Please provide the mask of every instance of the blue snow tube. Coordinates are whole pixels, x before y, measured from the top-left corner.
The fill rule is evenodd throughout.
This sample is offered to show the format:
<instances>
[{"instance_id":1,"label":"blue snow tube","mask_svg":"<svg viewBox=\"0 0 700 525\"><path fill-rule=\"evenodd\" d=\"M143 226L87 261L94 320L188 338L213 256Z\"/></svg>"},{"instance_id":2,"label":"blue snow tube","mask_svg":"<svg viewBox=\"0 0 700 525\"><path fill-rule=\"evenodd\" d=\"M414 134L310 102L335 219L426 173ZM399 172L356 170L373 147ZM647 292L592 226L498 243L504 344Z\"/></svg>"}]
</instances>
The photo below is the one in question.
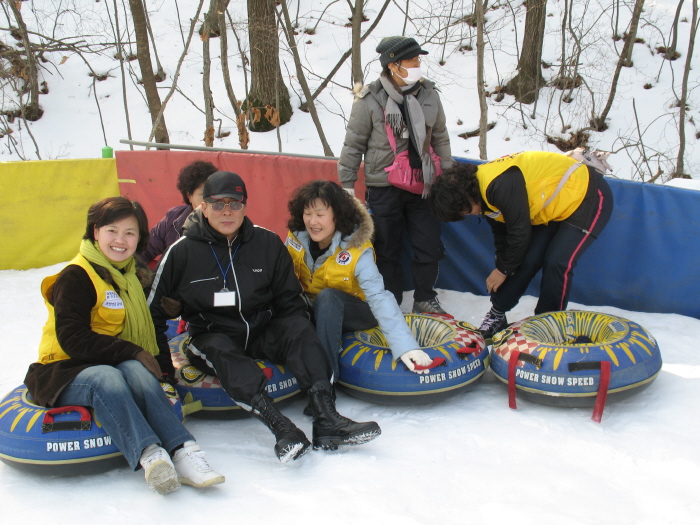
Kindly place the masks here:
<instances>
[{"instance_id":1,"label":"blue snow tube","mask_svg":"<svg viewBox=\"0 0 700 525\"><path fill-rule=\"evenodd\" d=\"M95 418L92 409L80 406L59 407L48 409L34 403L25 386L21 385L8 394L0 403L0 459L5 463L24 470L39 471L53 475L74 475L99 472L126 465L123 456L104 429ZM168 384L161 384L179 418L184 418L183 407L174 388Z\"/></svg>"},{"instance_id":2,"label":"blue snow tube","mask_svg":"<svg viewBox=\"0 0 700 525\"><path fill-rule=\"evenodd\" d=\"M210 375L191 364L186 355L186 350L189 344L189 335L186 331L169 340L171 356L176 372L177 384L175 388L185 404L201 402L201 410L196 414L205 417L218 417L237 418L244 417L249 414L235 403L223 389L219 380L216 376ZM287 368L267 360L255 360L267 377L266 391L269 396L277 403L288 399L300 392L297 380Z\"/></svg>"},{"instance_id":3,"label":"blue snow tube","mask_svg":"<svg viewBox=\"0 0 700 525\"><path fill-rule=\"evenodd\" d=\"M447 316L408 314L405 318L419 345L434 360L428 374L417 374L408 370L402 362L394 361L384 335L378 327L367 330L344 334L339 362L340 375L338 384L350 395L369 401L393 405L425 404L440 401L472 388L483 376L489 361L489 352L482 336L474 326Z\"/></svg>"},{"instance_id":4,"label":"blue snow tube","mask_svg":"<svg viewBox=\"0 0 700 525\"><path fill-rule=\"evenodd\" d=\"M599 421L606 401L625 398L649 386L659 373L662 363L659 347L653 336L638 323L608 314L583 311L561 311L537 315L515 323L504 330L494 335L491 367L497 378L508 385L511 407L515 409L515 392L527 399L548 405L572 407L594 406L594 420Z\"/></svg>"}]
</instances>

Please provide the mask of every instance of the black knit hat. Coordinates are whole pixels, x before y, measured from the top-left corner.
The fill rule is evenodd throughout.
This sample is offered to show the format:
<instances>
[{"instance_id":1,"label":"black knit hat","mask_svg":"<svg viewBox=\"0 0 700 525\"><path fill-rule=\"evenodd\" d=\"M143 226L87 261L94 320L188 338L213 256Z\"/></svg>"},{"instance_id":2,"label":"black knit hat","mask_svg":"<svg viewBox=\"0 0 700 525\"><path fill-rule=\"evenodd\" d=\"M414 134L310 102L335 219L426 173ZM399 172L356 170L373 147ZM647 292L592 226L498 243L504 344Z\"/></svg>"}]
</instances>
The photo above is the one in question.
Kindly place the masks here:
<instances>
[{"instance_id":1,"label":"black knit hat","mask_svg":"<svg viewBox=\"0 0 700 525\"><path fill-rule=\"evenodd\" d=\"M391 36L382 39L376 49L376 52L380 53L380 62L382 67L386 67L391 63L414 58L419 55L427 55L428 51L422 50L420 46L414 38L399 36Z\"/></svg>"},{"instance_id":2,"label":"black knit hat","mask_svg":"<svg viewBox=\"0 0 700 525\"><path fill-rule=\"evenodd\" d=\"M232 172L224 171L219 171L214 173L205 181L203 189L203 200L212 200L227 198L232 198L246 202L247 198L247 193L245 184L239 175Z\"/></svg>"}]
</instances>

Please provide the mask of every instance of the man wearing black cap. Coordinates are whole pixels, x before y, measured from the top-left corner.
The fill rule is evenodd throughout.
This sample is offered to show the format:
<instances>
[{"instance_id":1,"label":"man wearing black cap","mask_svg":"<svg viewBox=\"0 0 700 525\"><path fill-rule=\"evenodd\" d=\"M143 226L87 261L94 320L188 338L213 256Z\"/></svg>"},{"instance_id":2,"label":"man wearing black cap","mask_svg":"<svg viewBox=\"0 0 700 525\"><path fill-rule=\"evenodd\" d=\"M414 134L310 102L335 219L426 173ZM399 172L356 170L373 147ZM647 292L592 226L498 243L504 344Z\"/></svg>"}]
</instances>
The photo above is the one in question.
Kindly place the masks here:
<instances>
[{"instance_id":1,"label":"man wearing black cap","mask_svg":"<svg viewBox=\"0 0 700 525\"><path fill-rule=\"evenodd\" d=\"M450 167L453 163L443 107L433 82L422 78L420 55L427 54L413 38L393 36L382 39L377 48L383 70L379 79L360 89L353 105L338 165L339 179L344 189L353 193L358 170L364 157L366 200L375 223L374 243L378 267L387 289L393 293L400 305L403 298L403 274L400 258L403 246L402 233L406 228L413 248L412 272L414 291L413 313L444 313L434 289L438 274L439 262L444 256L444 247L440 238L441 226L425 198L438 171ZM387 172L401 155L407 156L412 172L418 174L424 184L414 193L390 184Z\"/></svg>"},{"instance_id":2,"label":"man wearing black cap","mask_svg":"<svg viewBox=\"0 0 700 525\"><path fill-rule=\"evenodd\" d=\"M277 235L263 228L258 228L246 217L247 191L244 181L235 173L221 171L213 174L205 181L202 205L189 216L184 226L184 236L174 243L162 258L153 283L149 303L161 352L169 353L166 331L167 316L160 306L162 297L174 298L182 303L182 318L189 323L191 339L187 354L199 368L218 377L226 393L239 405L265 423L277 438L275 452L282 462L301 457L310 445L308 439L287 417L281 414L265 391L266 377L254 358L268 359L289 367L303 390L308 391L313 415L313 448L335 449L340 445L365 443L382 433L375 422L357 423L337 413L330 379L331 369L324 350L309 319L300 284L294 273L291 258Z\"/></svg>"}]
</instances>

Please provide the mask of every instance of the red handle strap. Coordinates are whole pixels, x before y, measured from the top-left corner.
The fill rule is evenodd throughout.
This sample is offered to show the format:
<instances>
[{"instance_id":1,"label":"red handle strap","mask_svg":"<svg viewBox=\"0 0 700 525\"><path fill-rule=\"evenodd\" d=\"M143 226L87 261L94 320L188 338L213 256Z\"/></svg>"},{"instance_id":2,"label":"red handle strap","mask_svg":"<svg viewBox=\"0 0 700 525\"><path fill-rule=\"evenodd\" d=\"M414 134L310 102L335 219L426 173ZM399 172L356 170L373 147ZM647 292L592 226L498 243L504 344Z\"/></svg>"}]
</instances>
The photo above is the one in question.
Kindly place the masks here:
<instances>
[{"instance_id":1,"label":"red handle strap","mask_svg":"<svg viewBox=\"0 0 700 525\"><path fill-rule=\"evenodd\" d=\"M426 366L422 366L417 364L414 365L414 369L417 370L422 370L431 369L444 364L446 360L444 360L446 359L441 357L437 357L433 359L433 360L430 364Z\"/></svg>"},{"instance_id":2,"label":"red handle strap","mask_svg":"<svg viewBox=\"0 0 700 525\"><path fill-rule=\"evenodd\" d=\"M472 342L472 343L466 346L464 346L456 350L457 355L458 354L472 354L478 352L479 348L477 343L476 342Z\"/></svg>"},{"instance_id":3,"label":"red handle strap","mask_svg":"<svg viewBox=\"0 0 700 525\"><path fill-rule=\"evenodd\" d=\"M62 431L73 431L90 430L92 423L92 419L90 411L86 408L81 406L65 406L53 408L45 412L42 427L42 433L46 433ZM77 420L72 420L56 422L54 420L55 415L69 412L77 412L81 417Z\"/></svg>"},{"instance_id":4,"label":"red handle strap","mask_svg":"<svg viewBox=\"0 0 700 525\"><path fill-rule=\"evenodd\" d=\"M610 381L611 365L610 361L601 361L600 366L600 372L599 387L592 416L592 421L599 423L601 422L606 400Z\"/></svg>"},{"instance_id":5,"label":"red handle strap","mask_svg":"<svg viewBox=\"0 0 700 525\"><path fill-rule=\"evenodd\" d=\"M82 406L66 406L60 407L53 408L47 411L44 416L43 424L47 424L54 423L54 415L71 412L78 412L80 415L80 421L88 421L91 419L91 415L88 409Z\"/></svg>"},{"instance_id":6,"label":"red handle strap","mask_svg":"<svg viewBox=\"0 0 700 525\"><path fill-rule=\"evenodd\" d=\"M517 409L516 397L515 371L517 363L520 358L520 351L511 351L508 366L508 385L509 407L512 409Z\"/></svg>"},{"instance_id":7,"label":"red handle strap","mask_svg":"<svg viewBox=\"0 0 700 525\"><path fill-rule=\"evenodd\" d=\"M604 409L607 397L607 394L610 382L611 370L611 365L610 361L581 361L583 362L569 363L569 372L585 370L600 370L599 381L599 386L591 419L597 423L601 422Z\"/></svg>"}]
</instances>

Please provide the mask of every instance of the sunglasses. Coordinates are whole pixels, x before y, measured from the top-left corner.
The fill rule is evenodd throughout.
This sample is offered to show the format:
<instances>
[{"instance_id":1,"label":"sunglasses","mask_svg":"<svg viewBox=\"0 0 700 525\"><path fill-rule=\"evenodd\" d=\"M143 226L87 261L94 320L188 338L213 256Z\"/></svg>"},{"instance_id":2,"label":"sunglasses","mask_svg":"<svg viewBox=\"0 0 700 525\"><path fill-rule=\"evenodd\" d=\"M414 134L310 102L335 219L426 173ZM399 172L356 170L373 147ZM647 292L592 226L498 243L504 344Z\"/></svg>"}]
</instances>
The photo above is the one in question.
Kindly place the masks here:
<instances>
[{"instance_id":1,"label":"sunglasses","mask_svg":"<svg viewBox=\"0 0 700 525\"><path fill-rule=\"evenodd\" d=\"M226 206L230 206L229 207L231 211L238 211L242 209L245 204L241 201L234 201L226 203L222 200L217 200L212 202L208 202L208 203L212 210L219 212L223 211Z\"/></svg>"}]
</instances>

